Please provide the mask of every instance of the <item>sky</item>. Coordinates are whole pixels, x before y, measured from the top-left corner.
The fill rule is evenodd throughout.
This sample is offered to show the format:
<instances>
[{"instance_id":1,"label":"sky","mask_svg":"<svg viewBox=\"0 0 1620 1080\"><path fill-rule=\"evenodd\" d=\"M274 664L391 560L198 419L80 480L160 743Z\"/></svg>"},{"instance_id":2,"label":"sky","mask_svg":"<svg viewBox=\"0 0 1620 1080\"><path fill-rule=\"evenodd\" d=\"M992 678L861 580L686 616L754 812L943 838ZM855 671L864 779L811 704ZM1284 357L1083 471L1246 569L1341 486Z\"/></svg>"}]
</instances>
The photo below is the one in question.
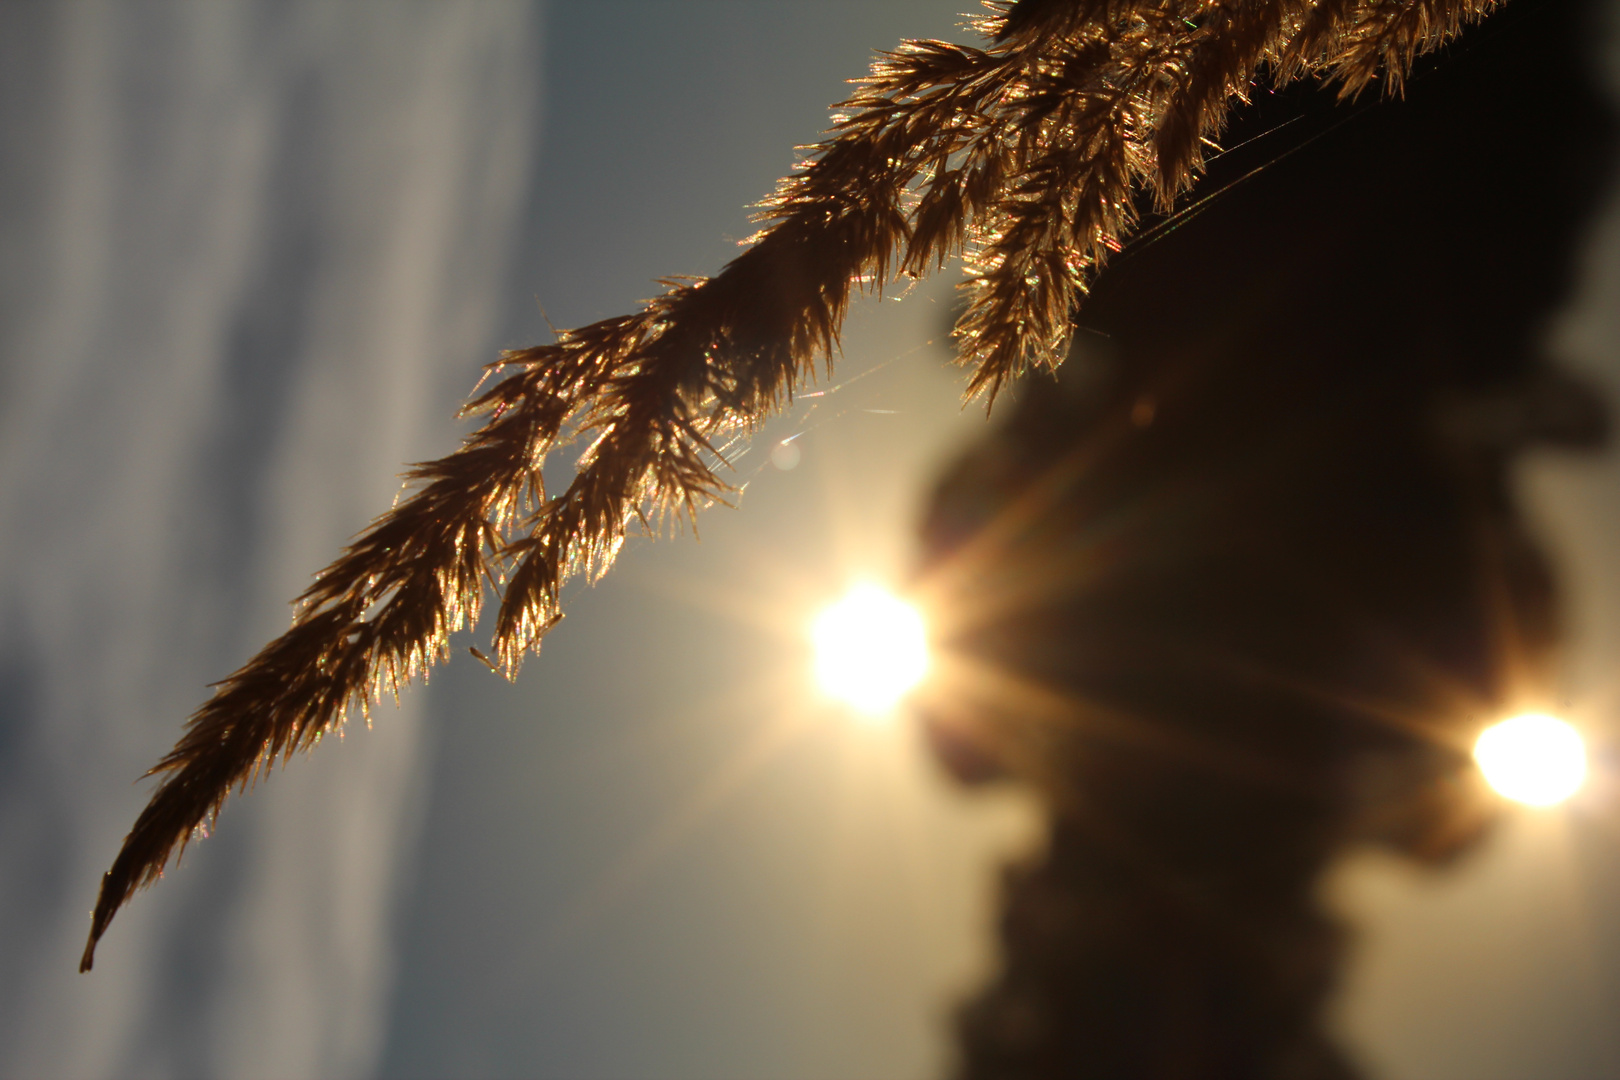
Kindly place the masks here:
<instances>
[{"instance_id":1,"label":"sky","mask_svg":"<svg viewBox=\"0 0 1620 1080\"><path fill-rule=\"evenodd\" d=\"M856 306L835 374L810 387L737 463L738 506L704 513L698 539L633 540L607 579L568 594L569 617L509 685L464 654L374 716L229 804L215 831L116 919L90 976L75 972L96 884L151 788L137 782L216 680L287 625L287 600L398 492L401 466L453 447L456 405L496 353L634 306L662 275L714 272L750 230L747 216L877 49L907 36L959 36L957 3L734 0L357 3L234 1L0 6L0 1077L194 1077L924 1078L946 1069L949 1008L987 967L994 867L1030 839L1029 809L1010 796L963 798L933 774L908 728L863 725L818 698L809 682L805 632L814 611L860 577L899 580L927 479L984 424L947 361L948 280ZM1601 782L1571 808L1513 814L1493 844L1453 875L1418 875L1368 854L1343 869L1327 891L1363 930L1335 1021L1373 1076L1406 1079L1620 1074L1620 808ZM1599 736L1615 731L1620 599L1620 457L1534 460L1522 488L1569 583L1571 714ZM1553 332L1558 351L1620 393L1620 208L1596 222L1582 290ZM790 437L801 455L791 471L770 464L768 447Z\"/></svg>"}]
</instances>

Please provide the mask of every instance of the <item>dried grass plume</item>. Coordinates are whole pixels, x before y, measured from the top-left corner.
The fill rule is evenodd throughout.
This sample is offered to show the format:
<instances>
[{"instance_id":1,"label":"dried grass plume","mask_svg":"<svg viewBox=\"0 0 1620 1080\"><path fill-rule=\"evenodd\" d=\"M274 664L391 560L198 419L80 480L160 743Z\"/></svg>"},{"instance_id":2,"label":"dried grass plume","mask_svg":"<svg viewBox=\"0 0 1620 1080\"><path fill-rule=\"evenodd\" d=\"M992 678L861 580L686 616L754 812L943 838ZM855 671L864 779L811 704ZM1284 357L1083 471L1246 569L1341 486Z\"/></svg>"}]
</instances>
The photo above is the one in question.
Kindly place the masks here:
<instances>
[{"instance_id":1,"label":"dried grass plume","mask_svg":"<svg viewBox=\"0 0 1620 1080\"><path fill-rule=\"evenodd\" d=\"M230 795L448 655L449 634L478 620L487 594L499 597L492 662L509 676L561 616L559 589L568 578L606 572L632 524L655 529L724 496L722 441L756 428L834 356L850 293L965 259L967 307L956 328L960 359L971 371L970 392L991 401L1007 382L1032 367L1056 368L1065 354L1071 319L1092 274L1128 235L1142 191L1166 209L1195 179L1230 107L1265 69L1274 84L1302 77L1335 78L1348 96L1378 80L1397 93L1412 61L1491 10L1496 0L1024 0L988 4L980 47L912 40L879 57L799 167L763 205L749 247L711 279L672 281L639 311L560 333L553 344L505 353L490 367L496 381L462 410L488 419L450 456L411 469L414 492L353 541L300 598L292 627L222 682L191 718L177 746L148 773L163 778L103 880L80 970L87 970L116 911L167 864ZM570 485L553 494L541 478L546 456L576 438L588 441Z\"/></svg>"}]
</instances>

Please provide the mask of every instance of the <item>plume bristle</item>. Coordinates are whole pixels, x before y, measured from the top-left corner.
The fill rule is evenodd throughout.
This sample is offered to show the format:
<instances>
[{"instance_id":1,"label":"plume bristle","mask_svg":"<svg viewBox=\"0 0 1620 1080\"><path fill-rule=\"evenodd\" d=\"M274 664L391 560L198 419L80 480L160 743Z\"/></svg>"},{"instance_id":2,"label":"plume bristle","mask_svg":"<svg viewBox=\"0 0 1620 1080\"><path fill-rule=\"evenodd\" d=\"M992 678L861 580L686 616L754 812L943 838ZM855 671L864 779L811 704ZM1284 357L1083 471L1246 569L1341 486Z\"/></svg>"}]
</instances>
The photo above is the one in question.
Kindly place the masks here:
<instances>
[{"instance_id":1,"label":"plume bristle","mask_svg":"<svg viewBox=\"0 0 1620 1080\"><path fill-rule=\"evenodd\" d=\"M1399 92L1410 63L1492 9L1495 0L1271 0L1265 3L1122 0L1024 0L986 5L983 47L913 40L878 56L821 140L760 207L750 246L711 279L673 280L638 312L559 332L552 344L505 353L487 372L496 379L462 410L488 419L454 454L410 469L414 491L352 542L300 597L292 627L220 684L152 774L162 780L102 882L81 971L119 907L153 880L227 800L272 768L448 656L449 634L480 619L486 588L501 595L491 663L509 678L561 618L560 589L572 576L598 577L611 566L632 523L656 531L677 527L729 492L717 444L756 428L820 370L831 370L852 290L883 287L895 274L924 275L965 254L967 305L955 331L972 394L991 402L1008 382L1033 367L1056 368L1066 351L1070 321L1091 277L1134 225L1137 193L1149 190L1164 208L1193 182L1232 102L1267 68L1274 84L1309 75L1329 76L1354 95L1382 73L1388 92ZM572 439L588 440L568 489L550 496L541 475L546 456Z\"/></svg>"}]
</instances>

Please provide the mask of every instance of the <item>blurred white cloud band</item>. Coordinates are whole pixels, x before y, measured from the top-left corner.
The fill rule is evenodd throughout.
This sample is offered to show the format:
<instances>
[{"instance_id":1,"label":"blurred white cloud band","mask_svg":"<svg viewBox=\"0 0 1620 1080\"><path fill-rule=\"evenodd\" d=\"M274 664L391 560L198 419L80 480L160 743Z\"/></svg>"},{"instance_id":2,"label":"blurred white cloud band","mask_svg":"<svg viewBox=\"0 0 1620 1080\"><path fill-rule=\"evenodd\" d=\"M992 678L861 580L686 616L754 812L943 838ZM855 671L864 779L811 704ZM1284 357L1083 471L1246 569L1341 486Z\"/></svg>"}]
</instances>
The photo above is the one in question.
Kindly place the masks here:
<instances>
[{"instance_id":1,"label":"blurred white cloud band","mask_svg":"<svg viewBox=\"0 0 1620 1080\"><path fill-rule=\"evenodd\" d=\"M372 1068L389 984L388 933L393 882L411 822L418 760L416 707L381 709L376 729L300 761L228 811L220 833L118 919L89 977L74 972L96 882L151 788L130 783L169 746L205 688L287 623L286 600L394 495L401 464L449 449L448 414L487 356L538 133L537 13L525 3L7 4L0 11L0 255L0 861L0 1076L347 1076Z\"/></svg>"}]
</instances>

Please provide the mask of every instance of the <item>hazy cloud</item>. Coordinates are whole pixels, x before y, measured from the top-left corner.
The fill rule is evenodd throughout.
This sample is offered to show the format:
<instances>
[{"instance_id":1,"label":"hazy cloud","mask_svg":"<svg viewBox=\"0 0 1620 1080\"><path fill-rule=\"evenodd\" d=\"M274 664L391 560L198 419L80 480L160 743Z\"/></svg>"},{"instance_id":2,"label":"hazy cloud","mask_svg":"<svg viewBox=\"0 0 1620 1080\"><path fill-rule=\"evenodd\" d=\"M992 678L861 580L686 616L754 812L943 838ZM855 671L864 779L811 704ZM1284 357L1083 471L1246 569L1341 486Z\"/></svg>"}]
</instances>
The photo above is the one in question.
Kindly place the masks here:
<instances>
[{"instance_id":1,"label":"hazy cloud","mask_svg":"<svg viewBox=\"0 0 1620 1080\"><path fill-rule=\"evenodd\" d=\"M486 359L538 130L538 18L533 5L475 3L8 4L0 17L0 541L0 971L0 1074L37 1076L343 1076L369 1071L391 976L386 947L394 882L419 764L416 707L381 709L376 731L293 767L227 814L219 834L120 918L89 977L74 972L95 884L150 789L130 783L168 747L204 690L287 622L286 601L395 493L401 463L448 449L451 411Z\"/></svg>"}]
</instances>

